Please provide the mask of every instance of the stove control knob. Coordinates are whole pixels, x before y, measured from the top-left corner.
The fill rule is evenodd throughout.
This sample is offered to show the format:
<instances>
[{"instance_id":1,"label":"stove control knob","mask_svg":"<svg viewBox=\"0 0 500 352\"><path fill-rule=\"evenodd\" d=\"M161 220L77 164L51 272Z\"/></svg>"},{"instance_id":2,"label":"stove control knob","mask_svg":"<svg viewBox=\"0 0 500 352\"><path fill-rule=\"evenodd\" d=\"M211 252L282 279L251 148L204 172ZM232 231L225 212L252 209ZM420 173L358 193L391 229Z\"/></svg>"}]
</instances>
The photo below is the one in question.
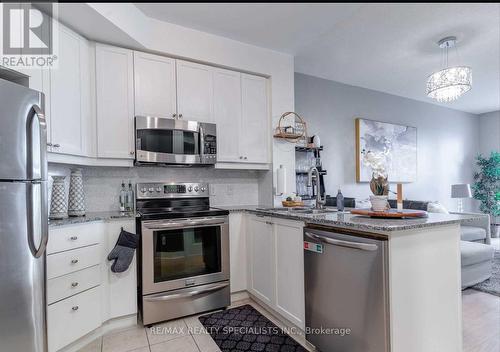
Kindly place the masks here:
<instances>
[{"instance_id":1,"label":"stove control knob","mask_svg":"<svg viewBox=\"0 0 500 352\"><path fill-rule=\"evenodd\" d=\"M192 186L189 186L188 189L189 192L192 192L193 188Z\"/></svg>"},{"instance_id":2,"label":"stove control knob","mask_svg":"<svg viewBox=\"0 0 500 352\"><path fill-rule=\"evenodd\" d=\"M198 186L195 186L194 189L195 192L198 192L199 190Z\"/></svg>"},{"instance_id":3,"label":"stove control knob","mask_svg":"<svg viewBox=\"0 0 500 352\"><path fill-rule=\"evenodd\" d=\"M157 187L156 190L157 192L161 192L162 190L162 188L161 187Z\"/></svg>"},{"instance_id":4,"label":"stove control knob","mask_svg":"<svg viewBox=\"0 0 500 352\"><path fill-rule=\"evenodd\" d=\"M153 192L154 190L154 188L149 188L148 190L149 192Z\"/></svg>"},{"instance_id":5,"label":"stove control knob","mask_svg":"<svg viewBox=\"0 0 500 352\"><path fill-rule=\"evenodd\" d=\"M147 192L147 189L145 188L141 188L140 192L141 191L143 193Z\"/></svg>"},{"instance_id":6,"label":"stove control knob","mask_svg":"<svg viewBox=\"0 0 500 352\"><path fill-rule=\"evenodd\" d=\"M201 187L201 192L205 192L206 188L205 190L205 187Z\"/></svg>"}]
</instances>

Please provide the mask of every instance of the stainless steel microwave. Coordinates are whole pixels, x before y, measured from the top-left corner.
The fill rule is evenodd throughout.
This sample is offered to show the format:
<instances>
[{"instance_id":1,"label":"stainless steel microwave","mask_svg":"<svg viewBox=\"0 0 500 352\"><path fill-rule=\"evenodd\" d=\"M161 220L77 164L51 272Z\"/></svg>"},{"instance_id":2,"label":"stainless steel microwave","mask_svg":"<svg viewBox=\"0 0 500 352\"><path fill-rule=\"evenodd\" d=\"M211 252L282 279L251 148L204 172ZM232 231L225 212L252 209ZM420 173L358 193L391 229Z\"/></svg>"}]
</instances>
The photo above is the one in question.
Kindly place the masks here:
<instances>
[{"instance_id":1,"label":"stainless steel microwave","mask_svg":"<svg viewBox=\"0 0 500 352\"><path fill-rule=\"evenodd\" d=\"M135 116L135 122L136 154L135 164L184 165L214 165L217 160L217 148L216 125L211 123L203 123L195 121L188 121L179 119L161 118L146 116Z\"/></svg>"}]
</instances>

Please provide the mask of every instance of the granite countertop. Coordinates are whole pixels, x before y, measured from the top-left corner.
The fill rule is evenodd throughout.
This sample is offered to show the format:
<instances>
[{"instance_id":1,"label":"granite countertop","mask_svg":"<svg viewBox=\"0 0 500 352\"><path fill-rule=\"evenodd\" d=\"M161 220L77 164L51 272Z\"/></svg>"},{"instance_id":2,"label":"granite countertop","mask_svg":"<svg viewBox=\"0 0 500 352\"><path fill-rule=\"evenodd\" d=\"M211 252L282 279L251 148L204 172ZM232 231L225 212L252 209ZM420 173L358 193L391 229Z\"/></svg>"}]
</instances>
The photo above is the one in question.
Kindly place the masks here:
<instances>
[{"instance_id":1,"label":"granite countertop","mask_svg":"<svg viewBox=\"0 0 500 352\"><path fill-rule=\"evenodd\" d=\"M373 218L350 214L346 208L347 212L338 213L335 208L326 208L332 211L325 214L302 214L291 211L286 211L257 206L236 206L218 207L233 212L240 212L242 211L259 215L274 217L293 220L303 221L307 224L314 224L354 229L359 230L383 232L388 232L417 229L443 225L458 224L465 220L472 220L481 217L481 214L475 215L465 215L434 213L429 213L427 218L409 219L387 219Z\"/></svg>"},{"instance_id":2,"label":"granite countertop","mask_svg":"<svg viewBox=\"0 0 500 352\"><path fill-rule=\"evenodd\" d=\"M79 217L69 217L65 219L59 220L49 220L49 227L55 227L73 224L78 224L90 222L101 221L117 220L122 219L134 219L136 215L132 212L106 211L108 212L87 212L85 216Z\"/></svg>"}]
</instances>

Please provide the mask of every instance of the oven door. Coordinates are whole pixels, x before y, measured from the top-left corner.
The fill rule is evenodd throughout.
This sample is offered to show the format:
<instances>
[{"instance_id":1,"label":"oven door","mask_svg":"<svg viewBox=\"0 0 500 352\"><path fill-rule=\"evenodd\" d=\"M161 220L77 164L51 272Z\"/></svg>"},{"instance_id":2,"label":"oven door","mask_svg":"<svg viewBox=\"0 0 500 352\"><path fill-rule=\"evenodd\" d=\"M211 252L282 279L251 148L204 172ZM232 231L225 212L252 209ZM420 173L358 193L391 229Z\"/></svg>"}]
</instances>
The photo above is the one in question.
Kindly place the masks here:
<instances>
[{"instance_id":1,"label":"oven door","mask_svg":"<svg viewBox=\"0 0 500 352\"><path fill-rule=\"evenodd\" d=\"M142 293L145 295L216 282L229 279L229 232L228 217L217 217L159 220L142 222Z\"/></svg>"},{"instance_id":2,"label":"oven door","mask_svg":"<svg viewBox=\"0 0 500 352\"><path fill-rule=\"evenodd\" d=\"M141 163L184 164L197 164L201 163L202 146L200 140L202 137L200 131L200 123L194 121L190 121L162 118L137 116L135 121L136 153L136 162Z\"/></svg>"}]
</instances>

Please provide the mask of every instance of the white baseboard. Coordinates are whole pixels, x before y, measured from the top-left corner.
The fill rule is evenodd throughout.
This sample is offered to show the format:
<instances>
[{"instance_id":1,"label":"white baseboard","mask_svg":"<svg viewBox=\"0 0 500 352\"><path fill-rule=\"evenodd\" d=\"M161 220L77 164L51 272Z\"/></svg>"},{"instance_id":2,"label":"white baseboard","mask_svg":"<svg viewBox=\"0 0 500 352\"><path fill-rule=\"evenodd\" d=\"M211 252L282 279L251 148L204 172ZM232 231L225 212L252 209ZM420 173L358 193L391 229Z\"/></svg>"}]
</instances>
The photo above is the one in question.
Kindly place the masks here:
<instances>
[{"instance_id":1,"label":"white baseboard","mask_svg":"<svg viewBox=\"0 0 500 352\"><path fill-rule=\"evenodd\" d=\"M61 349L56 352L77 352L88 344L102 336L110 332L124 330L128 329L137 325L137 314L132 314L134 315L130 315L118 318L112 319L104 323L98 328L93 331Z\"/></svg>"},{"instance_id":2,"label":"white baseboard","mask_svg":"<svg viewBox=\"0 0 500 352\"><path fill-rule=\"evenodd\" d=\"M247 300L248 300L250 296L249 295L247 291L240 291L232 293L231 294L231 304L233 304L238 301Z\"/></svg>"}]
</instances>

